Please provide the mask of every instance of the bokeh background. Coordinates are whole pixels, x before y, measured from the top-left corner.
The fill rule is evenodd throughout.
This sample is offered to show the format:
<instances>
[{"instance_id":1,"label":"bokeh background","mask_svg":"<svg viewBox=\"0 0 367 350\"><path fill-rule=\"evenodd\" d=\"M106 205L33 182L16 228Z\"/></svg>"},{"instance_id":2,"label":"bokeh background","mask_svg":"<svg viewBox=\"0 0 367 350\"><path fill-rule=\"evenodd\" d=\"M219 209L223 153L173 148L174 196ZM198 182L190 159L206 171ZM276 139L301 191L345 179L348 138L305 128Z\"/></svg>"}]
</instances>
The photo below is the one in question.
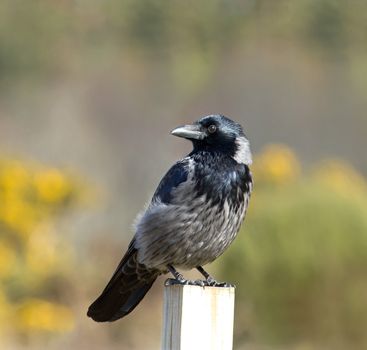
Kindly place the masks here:
<instances>
[{"instance_id":1,"label":"bokeh background","mask_svg":"<svg viewBox=\"0 0 367 350\"><path fill-rule=\"evenodd\" d=\"M163 277L132 315L114 324L96 324L86 317L86 309L107 282L133 234L131 224L171 164L191 150L189 143L168 135L171 129L207 114L220 113L230 116L244 126L253 149L255 189L246 221L236 242L209 270L218 277L236 283L235 349L367 349L367 343L367 42L367 2L340 0L218 0L204 1L108 0L2 0L0 4L0 348L8 349L158 349L160 343Z\"/></svg>"}]
</instances>

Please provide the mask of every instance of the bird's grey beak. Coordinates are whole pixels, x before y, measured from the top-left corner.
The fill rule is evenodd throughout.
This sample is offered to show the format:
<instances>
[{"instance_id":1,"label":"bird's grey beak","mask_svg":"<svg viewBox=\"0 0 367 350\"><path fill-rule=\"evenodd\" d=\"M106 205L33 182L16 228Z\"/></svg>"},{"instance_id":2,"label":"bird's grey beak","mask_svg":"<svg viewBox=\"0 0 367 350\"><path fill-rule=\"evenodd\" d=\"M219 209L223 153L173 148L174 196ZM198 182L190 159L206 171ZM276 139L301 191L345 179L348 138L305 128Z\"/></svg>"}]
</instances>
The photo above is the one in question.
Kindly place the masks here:
<instances>
[{"instance_id":1,"label":"bird's grey beak","mask_svg":"<svg viewBox=\"0 0 367 350\"><path fill-rule=\"evenodd\" d=\"M175 136L182 137L188 139L193 139L200 140L204 139L206 133L202 131L200 125L193 124L191 125L186 125L178 127L171 131L171 134Z\"/></svg>"}]
</instances>

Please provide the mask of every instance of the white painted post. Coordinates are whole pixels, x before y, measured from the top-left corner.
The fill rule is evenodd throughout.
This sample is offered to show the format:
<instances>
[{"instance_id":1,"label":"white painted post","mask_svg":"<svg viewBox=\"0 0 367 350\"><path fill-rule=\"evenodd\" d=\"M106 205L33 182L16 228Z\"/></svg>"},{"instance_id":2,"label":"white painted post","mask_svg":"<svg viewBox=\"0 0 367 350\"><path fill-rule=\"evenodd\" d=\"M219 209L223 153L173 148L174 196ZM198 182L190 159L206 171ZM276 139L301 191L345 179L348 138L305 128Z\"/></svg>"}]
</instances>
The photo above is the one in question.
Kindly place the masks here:
<instances>
[{"instance_id":1,"label":"white painted post","mask_svg":"<svg viewBox=\"0 0 367 350\"><path fill-rule=\"evenodd\" d=\"M163 321L162 350L232 350L233 340L234 307L235 291L235 287L205 287L186 285L172 285L170 286L165 286L164 295L164 310Z\"/></svg>"}]
</instances>

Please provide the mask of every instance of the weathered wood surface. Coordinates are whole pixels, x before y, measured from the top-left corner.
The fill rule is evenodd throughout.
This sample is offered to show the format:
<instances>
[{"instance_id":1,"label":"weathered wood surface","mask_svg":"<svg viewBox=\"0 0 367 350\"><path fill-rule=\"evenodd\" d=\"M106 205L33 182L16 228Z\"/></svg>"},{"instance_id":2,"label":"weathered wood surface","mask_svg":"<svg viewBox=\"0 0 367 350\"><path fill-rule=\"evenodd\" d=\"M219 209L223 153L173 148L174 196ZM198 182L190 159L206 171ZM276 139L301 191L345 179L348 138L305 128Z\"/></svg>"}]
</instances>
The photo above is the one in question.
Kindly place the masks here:
<instances>
[{"instance_id":1,"label":"weathered wood surface","mask_svg":"<svg viewBox=\"0 0 367 350\"><path fill-rule=\"evenodd\" d=\"M163 332L162 337L162 350L193 350L197 349L204 350L232 350L233 340L234 307L235 291L235 287L205 287L185 285L165 286L164 297Z\"/></svg>"}]
</instances>

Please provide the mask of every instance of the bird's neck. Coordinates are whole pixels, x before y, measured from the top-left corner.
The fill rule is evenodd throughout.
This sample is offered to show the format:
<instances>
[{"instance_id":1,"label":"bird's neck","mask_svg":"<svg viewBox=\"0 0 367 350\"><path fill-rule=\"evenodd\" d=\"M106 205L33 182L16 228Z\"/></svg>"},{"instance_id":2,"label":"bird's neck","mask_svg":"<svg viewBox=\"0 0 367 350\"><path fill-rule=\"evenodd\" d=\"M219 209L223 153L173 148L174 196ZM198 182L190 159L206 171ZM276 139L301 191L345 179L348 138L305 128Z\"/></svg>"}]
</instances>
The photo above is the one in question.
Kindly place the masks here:
<instances>
[{"instance_id":1,"label":"bird's neck","mask_svg":"<svg viewBox=\"0 0 367 350\"><path fill-rule=\"evenodd\" d=\"M242 137L241 137L236 139L235 143L236 147L236 149L234 153L233 158L236 162L240 164L244 164L248 166L252 164L252 156L249 142L246 138Z\"/></svg>"},{"instance_id":2,"label":"bird's neck","mask_svg":"<svg viewBox=\"0 0 367 350\"><path fill-rule=\"evenodd\" d=\"M201 155L207 157L211 157L223 159L229 158L233 160L239 164L244 164L248 166L252 164L252 156L249 142L246 138L242 137L238 137L234 142L217 145L208 144L201 142L193 142L194 148L190 155Z\"/></svg>"},{"instance_id":3,"label":"bird's neck","mask_svg":"<svg viewBox=\"0 0 367 350\"><path fill-rule=\"evenodd\" d=\"M220 149L215 149L211 147L200 147L202 148L197 148L192 151L189 155L189 157L191 157L205 163L213 161L217 162L227 160L233 160L233 156L228 152L226 152Z\"/></svg>"},{"instance_id":4,"label":"bird's neck","mask_svg":"<svg viewBox=\"0 0 367 350\"><path fill-rule=\"evenodd\" d=\"M239 164L234 160L232 156L226 153L218 151L209 150L194 150L189 156L193 161L195 168L200 168L202 177L206 173L212 175L214 173L222 174L228 172L235 171Z\"/></svg>"}]
</instances>

